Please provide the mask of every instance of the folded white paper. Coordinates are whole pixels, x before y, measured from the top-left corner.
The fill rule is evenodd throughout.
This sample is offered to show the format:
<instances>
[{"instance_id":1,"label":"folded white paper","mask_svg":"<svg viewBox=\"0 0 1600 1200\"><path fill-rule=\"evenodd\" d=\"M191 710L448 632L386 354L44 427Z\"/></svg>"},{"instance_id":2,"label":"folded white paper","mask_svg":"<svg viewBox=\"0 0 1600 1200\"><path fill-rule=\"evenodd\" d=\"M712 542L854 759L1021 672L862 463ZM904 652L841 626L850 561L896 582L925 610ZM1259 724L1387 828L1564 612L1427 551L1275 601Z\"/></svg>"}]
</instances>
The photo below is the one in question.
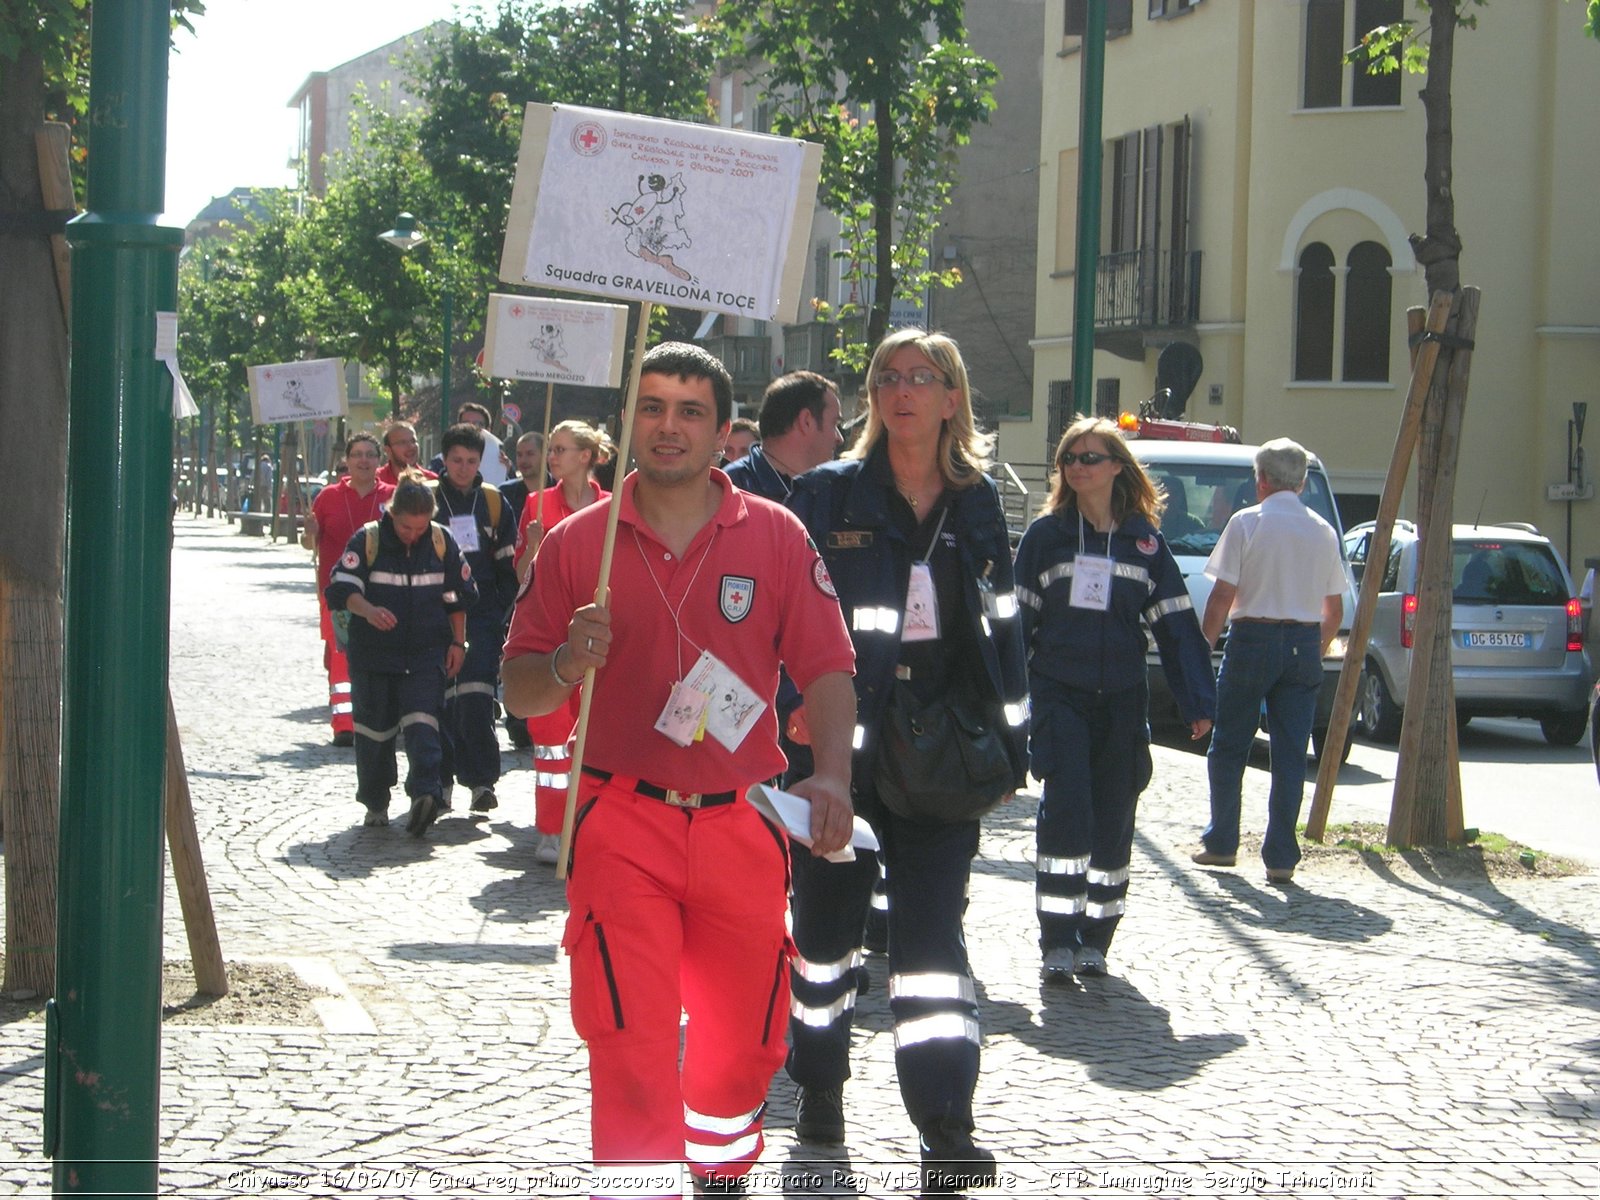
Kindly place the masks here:
<instances>
[{"instance_id":1,"label":"folded white paper","mask_svg":"<svg viewBox=\"0 0 1600 1200\"><path fill-rule=\"evenodd\" d=\"M810 834L811 803L806 798L763 785L754 785L747 790L746 799L773 823L785 829L793 839L808 847L812 845ZM854 816L851 841L844 848L826 856L829 862L850 862L855 860L855 848L878 851L879 843L869 824L859 816Z\"/></svg>"}]
</instances>

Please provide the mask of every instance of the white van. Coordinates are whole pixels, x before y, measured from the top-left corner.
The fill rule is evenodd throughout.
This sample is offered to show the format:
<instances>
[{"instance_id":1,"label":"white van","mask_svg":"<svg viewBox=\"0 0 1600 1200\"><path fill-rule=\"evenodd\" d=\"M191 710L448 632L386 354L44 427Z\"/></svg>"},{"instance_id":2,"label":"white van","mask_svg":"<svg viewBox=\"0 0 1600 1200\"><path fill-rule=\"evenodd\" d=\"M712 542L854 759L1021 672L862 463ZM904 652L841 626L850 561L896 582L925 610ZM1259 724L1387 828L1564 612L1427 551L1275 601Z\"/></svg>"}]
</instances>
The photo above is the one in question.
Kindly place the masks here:
<instances>
[{"instance_id":1,"label":"white van","mask_svg":"<svg viewBox=\"0 0 1600 1200\"><path fill-rule=\"evenodd\" d=\"M1161 528L1184 576L1197 616L1203 615L1213 582L1202 570L1231 514L1256 503L1254 457L1259 447L1250 445L1136 437L1129 432L1129 447L1152 478L1166 489L1167 504ZM1313 724L1313 750L1320 759L1356 602L1353 582L1347 562L1345 599L1341 629L1324 661L1324 679ZM1179 715L1152 642L1147 659L1151 727L1181 726ZM1313 454L1301 499L1334 528L1343 542L1343 529L1326 470ZM1220 666L1225 630L1212 657L1215 665Z\"/></svg>"}]
</instances>

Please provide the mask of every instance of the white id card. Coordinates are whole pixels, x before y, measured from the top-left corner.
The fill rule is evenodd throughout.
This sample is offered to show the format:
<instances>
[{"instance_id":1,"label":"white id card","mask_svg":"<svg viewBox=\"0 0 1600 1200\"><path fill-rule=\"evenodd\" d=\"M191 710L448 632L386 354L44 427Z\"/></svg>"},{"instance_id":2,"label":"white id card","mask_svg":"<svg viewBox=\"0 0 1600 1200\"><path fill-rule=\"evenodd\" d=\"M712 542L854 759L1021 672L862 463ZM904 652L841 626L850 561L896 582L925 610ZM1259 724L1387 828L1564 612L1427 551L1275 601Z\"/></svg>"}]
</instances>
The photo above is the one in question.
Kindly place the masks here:
<instances>
[{"instance_id":1,"label":"white id card","mask_svg":"<svg viewBox=\"0 0 1600 1200\"><path fill-rule=\"evenodd\" d=\"M736 750L769 705L743 682L731 669L708 651L704 651L686 678L686 684L710 697L704 728L729 751Z\"/></svg>"},{"instance_id":2,"label":"white id card","mask_svg":"<svg viewBox=\"0 0 1600 1200\"><path fill-rule=\"evenodd\" d=\"M939 632L937 599L929 563L924 561L912 563L908 586L902 642L917 642L939 640Z\"/></svg>"},{"instance_id":3,"label":"white id card","mask_svg":"<svg viewBox=\"0 0 1600 1200\"><path fill-rule=\"evenodd\" d=\"M1075 557L1069 603L1071 607L1101 611L1109 609L1111 585L1113 576L1113 561L1110 557L1086 556L1080 554Z\"/></svg>"},{"instance_id":4,"label":"white id card","mask_svg":"<svg viewBox=\"0 0 1600 1200\"><path fill-rule=\"evenodd\" d=\"M449 528L462 553L476 552L479 548L478 528L474 514L458 516L452 515L449 519Z\"/></svg>"},{"instance_id":5,"label":"white id card","mask_svg":"<svg viewBox=\"0 0 1600 1200\"><path fill-rule=\"evenodd\" d=\"M674 684L666 704L653 727L681 747L688 747L700 738L711 697L707 693L698 690L684 680Z\"/></svg>"}]
</instances>

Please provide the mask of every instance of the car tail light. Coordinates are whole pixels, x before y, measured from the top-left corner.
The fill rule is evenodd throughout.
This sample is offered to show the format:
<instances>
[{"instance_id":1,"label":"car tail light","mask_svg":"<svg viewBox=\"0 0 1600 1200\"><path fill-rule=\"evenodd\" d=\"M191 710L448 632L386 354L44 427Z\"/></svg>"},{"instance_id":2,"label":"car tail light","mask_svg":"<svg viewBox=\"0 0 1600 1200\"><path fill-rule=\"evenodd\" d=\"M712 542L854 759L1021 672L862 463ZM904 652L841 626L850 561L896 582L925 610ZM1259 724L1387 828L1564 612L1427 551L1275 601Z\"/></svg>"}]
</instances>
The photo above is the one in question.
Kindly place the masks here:
<instances>
[{"instance_id":1,"label":"car tail light","mask_svg":"<svg viewBox=\"0 0 1600 1200\"><path fill-rule=\"evenodd\" d=\"M1581 599L1571 597L1566 604L1567 626L1567 640L1566 649L1570 652L1577 652L1583 650L1583 617Z\"/></svg>"},{"instance_id":2,"label":"car tail light","mask_svg":"<svg viewBox=\"0 0 1600 1200\"><path fill-rule=\"evenodd\" d=\"M1414 637L1418 604L1418 598L1416 594L1405 594L1402 601L1401 624L1400 634L1402 647L1406 649L1412 648Z\"/></svg>"}]
</instances>

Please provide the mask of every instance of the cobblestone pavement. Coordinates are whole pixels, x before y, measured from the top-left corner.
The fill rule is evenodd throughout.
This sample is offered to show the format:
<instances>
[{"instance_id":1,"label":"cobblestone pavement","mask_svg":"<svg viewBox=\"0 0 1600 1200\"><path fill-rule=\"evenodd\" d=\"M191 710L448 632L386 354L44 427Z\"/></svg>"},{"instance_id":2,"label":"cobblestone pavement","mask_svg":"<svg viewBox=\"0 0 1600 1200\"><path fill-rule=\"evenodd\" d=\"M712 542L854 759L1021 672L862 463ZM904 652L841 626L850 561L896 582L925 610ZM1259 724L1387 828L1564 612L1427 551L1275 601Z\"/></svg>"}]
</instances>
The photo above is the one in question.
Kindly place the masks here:
<instances>
[{"instance_id":1,"label":"cobblestone pavement","mask_svg":"<svg viewBox=\"0 0 1600 1200\"><path fill-rule=\"evenodd\" d=\"M968 930L986 1037L978 1098L980 1140L1002 1155L1002 1195L1589 1196L1600 1188L1600 879L1470 883L1360 866L1303 869L1295 887L1269 888L1246 857L1237 872L1198 871L1186 861L1205 807L1203 758L1157 748L1156 776L1142 806L1130 906L1111 959L1112 978L1042 988L1037 976L1030 859L1032 797L1023 797L990 817L972 883ZM371 1021L298 1028L165 1028L161 1126L162 1188L181 1195L578 1195L587 1143L585 1058L565 1012L561 886L534 859L530 762L510 753L496 821L466 820L464 795L422 842L401 830L358 828L351 752L329 746L310 567L302 550L243 538L226 524L179 518L174 569L172 681L222 946L229 959L307 960L335 973ZM846 1103L851 1147L822 1158L792 1138L792 1088L780 1072L773 1088L758 1194L899 1197L915 1191L915 1140L895 1086L884 960L875 957L859 1020ZM47 1190L50 1164L40 1157L42 1023L0 1025L0 1192ZM165 945L172 960L187 954L176 897L168 890ZM1245 820L1264 819L1265 774L1249 772Z\"/></svg>"}]
</instances>

